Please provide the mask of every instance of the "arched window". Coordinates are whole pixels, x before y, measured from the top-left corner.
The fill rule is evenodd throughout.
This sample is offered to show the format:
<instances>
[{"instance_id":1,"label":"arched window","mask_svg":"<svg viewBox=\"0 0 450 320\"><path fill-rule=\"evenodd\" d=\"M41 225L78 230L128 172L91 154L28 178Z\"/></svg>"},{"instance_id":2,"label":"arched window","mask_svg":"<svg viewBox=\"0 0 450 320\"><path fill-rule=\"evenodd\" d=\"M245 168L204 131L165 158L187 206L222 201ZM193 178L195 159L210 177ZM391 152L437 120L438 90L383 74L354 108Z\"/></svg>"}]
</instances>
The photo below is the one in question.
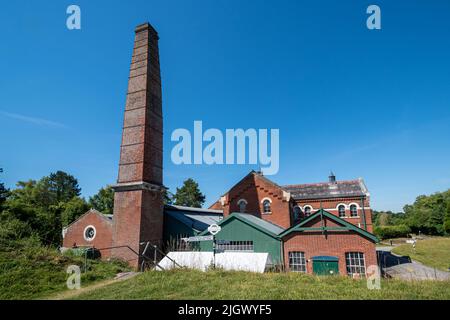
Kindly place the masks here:
<instances>
[{"instance_id":1,"label":"arched window","mask_svg":"<svg viewBox=\"0 0 450 320\"><path fill-rule=\"evenodd\" d=\"M246 208L247 202L245 199L241 199L238 201L239 211L240 213L244 213L246 212Z\"/></svg>"},{"instance_id":2,"label":"arched window","mask_svg":"<svg viewBox=\"0 0 450 320\"><path fill-rule=\"evenodd\" d=\"M312 211L312 207L310 206L305 206L304 208L304 212L305 216L309 216L310 215Z\"/></svg>"},{"instance_id":3,"label":"arched window","mask_svg":"<svg viewBox=\"0 0 450 320\"><path fill-rule=\"evenodd\" d=\"M295 206L293 210L294 214L294 221L296 221L300 219L301 218L301 214L302 212L300 207L299 206Z\"/></svg>"},{"instance_id":4,"label":"arched window","mask_svg":"<svg viewBox=\"0 0 450 320\"><path fill-rule=\"evenodd\" d=\"M350 213L352 217L357 217L358 215L357 206L355 204L351 204L353 205L350 205Z\"/></svg>"},{"instance_id":5,"label":"arched window","mask_svg":"<svg viewBox=\"0 0 450 320\"><path fill-rule=\"evenodd\" d=\"M265 198L260 202L262 202L263 208L263 213L271 213L271 210L270 205L272 204L272 200L268 199L270 198Z\"/></svg>"},{"instance_id":6,"label":"arched window","mask_svg":"<svg viewBox=\"0 0 450 320\"><path fill-rule=\"evenodd\" d=\"M345 217L345 206L343 205L339 205L338 207L338 211L339 217Z\"/></svg>"}]
</instances>

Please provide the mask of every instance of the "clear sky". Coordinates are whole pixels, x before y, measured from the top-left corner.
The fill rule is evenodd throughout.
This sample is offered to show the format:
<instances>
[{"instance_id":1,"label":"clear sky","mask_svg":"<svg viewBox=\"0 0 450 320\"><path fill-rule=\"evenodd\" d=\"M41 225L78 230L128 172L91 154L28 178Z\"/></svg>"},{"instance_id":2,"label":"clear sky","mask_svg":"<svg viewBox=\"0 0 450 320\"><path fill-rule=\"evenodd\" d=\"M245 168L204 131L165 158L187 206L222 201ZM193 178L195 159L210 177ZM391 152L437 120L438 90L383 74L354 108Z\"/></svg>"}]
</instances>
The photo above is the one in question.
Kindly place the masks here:
<instances>
[{"instance_id":1,"label":"clear sky","mask_svg":"<svg viewBox=\"0 0 450 320\"><path fill-rule=\"evenodd\" d=\"M178 128L192 129L194 120L202 120L204 128L280 128L280 172L270 178L280 184L324 182L332 169L339 179L364 178L372 196L372 207L379 210L398 210L421 194L450 189L450 2L441 0L419 1L256 1L242 0L124 1L3 1L0 8L0 167L5 168L0 177L11 188L18 180L37 179L56 170L67 171L78 178L84 196L94 195L101 186L116 183L123 116L135 25L148 21L159 31L163 95L165 147L164 154L164 182L173 192L188 176L197 179L209 205L255 166L175 166L170 159L172 131ZM80 5L82 12L82 30L70 32L66 27L66 7L71 4ZM382 15L382 31L369 31L366 27L366 8L371 4L380 5Z\"/></svg>"}]
</instances>

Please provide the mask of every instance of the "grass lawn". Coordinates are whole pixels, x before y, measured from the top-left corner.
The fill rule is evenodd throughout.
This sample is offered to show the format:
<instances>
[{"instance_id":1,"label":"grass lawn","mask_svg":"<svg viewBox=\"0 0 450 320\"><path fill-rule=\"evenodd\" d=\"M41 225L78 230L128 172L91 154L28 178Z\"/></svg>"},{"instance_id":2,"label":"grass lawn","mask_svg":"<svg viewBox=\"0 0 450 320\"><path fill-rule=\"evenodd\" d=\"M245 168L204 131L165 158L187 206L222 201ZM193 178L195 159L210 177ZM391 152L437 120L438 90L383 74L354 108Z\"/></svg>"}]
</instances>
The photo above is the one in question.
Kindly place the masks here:
<instances>
[{"instance_id":1,"label":"grass lawn","mask_svg":"<svg viewBox=\"0 0 450 320\"><path fill-rule=\"evenodd\" d=\"M66 271L67 266L74 265L83 266L83 257L63 256L56 249L52 248L43 247L35 241L31 240L21 240L13 241L0 239L0 299L30 299L43 298L49 295L59 292L67 291L66 282L68 275ZM129 269L122 263L117 262L111 263L90 260L87 273L82 273L81 280L81 284L91 284L103 280L113 278L117 273Z\"/></svg>"},{"instance_id":2,"label":"grass lawn","mask_svg":"<svg viewBox=\"0 0 450 320\"><path fill-rule=\"evenodd\" d=\"M82 293L74 298L79 299L187 299L213 300L228 299L234 300L253 299L446 299L450 299L450 282L427 281L415 282L408 282L396 280L382 280L381 290L368 290L364 280L354 280L347 277L319 277L295 273L271 273L259 274L240 272L211 271L207 272L188 270L176 270L162 272L150 271L127 280Z\"/></svg>"},{"instance_id":3,"label":"grass lawn","mask_svg":"<svg viewBox=\"0 0 450 320\"><path fill-rule=\"evenodd\" d=\"M409 256L413 259L426 265L445 271L447 271L450 266L450 238L437 237L424 240L418 240L416 244L416 248L414 251L412 244L404 244L394 248L392 252L398 255L404 255Z\"/></svg>"}]
</instances>

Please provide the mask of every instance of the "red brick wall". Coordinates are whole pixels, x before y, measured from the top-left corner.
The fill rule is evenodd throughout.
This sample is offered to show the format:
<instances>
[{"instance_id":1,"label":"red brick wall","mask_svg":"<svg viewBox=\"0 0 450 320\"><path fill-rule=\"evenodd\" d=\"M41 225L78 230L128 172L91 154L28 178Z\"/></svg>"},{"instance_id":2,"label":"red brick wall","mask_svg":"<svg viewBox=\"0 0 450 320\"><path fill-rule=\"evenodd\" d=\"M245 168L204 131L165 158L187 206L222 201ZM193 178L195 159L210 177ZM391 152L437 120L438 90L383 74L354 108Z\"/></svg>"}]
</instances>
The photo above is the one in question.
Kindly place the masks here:
<instances>
[{"instance_id":1,"label":"red brick wall","mask_svg":"<svg viewBox=\"0 0 450 320\"><path fill-rule=\"evenodd\" d=\"M234 212L241 212L237 202L241 199L245 199L248 203L246 207L246 213L253 214L258 217L276 224L282 227L287 228L291 226L290 205L291 203L283 197L283 191L278 187L269 182L265 179L256 174L250 174L234 187L229 192L226 196L226 202L223 208L225 217ZM264 198L268 198L272 201L270 214L264 214L262 202ZM219 204L213 207L220 208Z\"/></svg>"},{"instance_id":2,"label":"red brick wall","mask_svg":"<svg viewBox=\"0 0 450 320\"><path fill-rule=\"evenodd\" d=\"M324 199L302 200L296 202L296 205L299 205L302 209L305 205L309 205L313 208L312 212L319 210L322 204L323 209L337 216L338 216L338 211L337 209L338 205L342 204L346 205L346 216L344 219L348 222L360 227L360 228L364 229L364 223L362 205L360 198L338 198L334 199ZM367 231L373 232L372 219L372 211L370 207L369 199L367 197L364 201L364 213L366 220ZM357 204L358 208L358 217L350 217L350 204Z\"/></svg>"},{"instance_id":3,"label":"red brick wall","mask_svg":"<svg viewBox=\"0 0 450 320\"><path fill-rule=\"evenodd\" d=\"M369 265L377 265L376 250L375 243L359 234L352 231L344 231L340 232L334 231L327 231L325 236L322 232L310 231L303 232L294 232L287 235L284 239L284 258L286 270L289 270L289 252L294 251L304 252L307 263L307 273L312 273L312 257L317 256L333 256L339 258L339 272L342 276L347 274L346 268L345 253L350 252L364 252L366 271ZM336 226L335 222L325 219L324 224L329 227ZM316 227L322 224L319 220L308 225L308 227Z\"/></svg>"},{"instance_id":4,"label":"red brick wall","mask_svg":"<svg viewBox=\"0 0 450 320\"><path fill-rule=\"evenodd\" d=\"M94 211L89 211L68 227L63 240L63 247L70 248L74 245L81 247L84 246L91 246L99 249L111 247L112 243L112 221L106 218L101 216L101 214ZM96 230L96 235L92 242L84 239L84 229L90 225L94 226ZM101 253L102 257L110 257L110 250L102 250Z\"/></svg>"}]
</instances>

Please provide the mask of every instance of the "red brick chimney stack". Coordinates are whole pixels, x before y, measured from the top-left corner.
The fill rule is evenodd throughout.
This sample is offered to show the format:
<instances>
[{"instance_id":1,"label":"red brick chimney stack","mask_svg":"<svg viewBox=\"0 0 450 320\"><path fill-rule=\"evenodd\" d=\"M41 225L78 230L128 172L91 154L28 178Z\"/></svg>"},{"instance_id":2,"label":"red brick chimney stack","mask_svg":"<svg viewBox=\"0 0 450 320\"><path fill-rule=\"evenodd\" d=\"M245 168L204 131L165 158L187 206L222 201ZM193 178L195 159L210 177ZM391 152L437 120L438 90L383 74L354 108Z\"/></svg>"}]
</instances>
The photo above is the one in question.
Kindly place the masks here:
<instances>
[{"instance_id":1,"label":"red brick chimney stack","mask_svg":"<svg viewBox=\"0 0 450 320\"><path fill-rule=\"evenodd\" d=\"M162 142L163 138L162 101L158 43L159 38L155 29L150 24L146 23L136 27L133 53L130 70L123 128L118 178L118 182L115 186L113 245L118 246L127 245L137 252L142 252L143 247L140 243L149 241L155 244L161 245L163 228L163 201L161 192L163 188L162 168L163 156ZM115 249L113 255L128 260L131 265L137 266L140 262L130 249Z\"/></svg>"}]
</instances>

